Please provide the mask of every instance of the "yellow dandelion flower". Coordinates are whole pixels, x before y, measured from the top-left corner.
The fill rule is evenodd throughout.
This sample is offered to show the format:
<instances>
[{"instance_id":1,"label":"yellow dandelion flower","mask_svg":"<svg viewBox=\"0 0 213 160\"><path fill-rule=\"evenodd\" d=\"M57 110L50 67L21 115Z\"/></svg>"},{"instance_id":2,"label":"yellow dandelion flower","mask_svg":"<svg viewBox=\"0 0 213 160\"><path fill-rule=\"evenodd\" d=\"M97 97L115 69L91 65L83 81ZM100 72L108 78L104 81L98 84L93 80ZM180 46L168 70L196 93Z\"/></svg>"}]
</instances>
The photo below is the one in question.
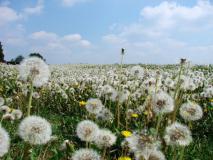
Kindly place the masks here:
<instances>
[{"instance_id":1,"label":"yellow dandelion flower","mask_svg":"<svg viewBox=\"0 0 213 160\"><path fill-rule=\"evenodd\" d=\"M118 160L133 160L129 157L125 156L123 157L119 157Z\"/></svg>"},{"instance_id":2,"label":"yellow dandelion flower","mask_svg":"<svg viewBox=\"0 0 213 160\"><path fill-rule=\"evenodd\" d=\"M14 109L9 107L8 108L7 112L9 113L13 112Z\"/></svg>"},{"instance_id":3,"label":"yellow dandelion flower","mask_svg":"<svg viewBox=\"0 0 213 160\"><path fill-rule=\"evenodd\" d=\"M138 118L138 114L137 113L133 113L132 115L131 113L131 117L136 118Z\"/></svg>"},{"instance_id":4,"label":"yellow dandelion flower","mask_svg":"<svg viewBox=\"0 0 213 160\"><path fill-rule=\"evenodd\" d=\"M148 115L148 111L144 111L144 113L143 111L144 115Z\"/></svg>"},{"instance_id":5,"label":"yellow dandelion flower","mask_svg":"<svg viewBox=\"0 0 213 160\"><path fill-rule=\"evenodd\" d=\"M80 101L79 104L81 106L85 106L86 104L86 102L84 101Z\"/></svg>"},{"instance_id":6,"label":"yellow dandelion flower","mask_svg":"<svg viewBox=\"0 0 213 160\"><path fill-rule=\"evenodd\" d=\"M213 99L210 99L210 102L213 102Z\"/></svg>"},{"instance_id":7,"label":"yellow dandelion flower","mask_svg":"<svg viewBox=\"0 0 213 160\"><path fill-rule=\"evenodd\" d=\"M121 134L125 137L130 137L132 134L132 132L130 131L122 131Z\"/></svg>"}]
</instances>

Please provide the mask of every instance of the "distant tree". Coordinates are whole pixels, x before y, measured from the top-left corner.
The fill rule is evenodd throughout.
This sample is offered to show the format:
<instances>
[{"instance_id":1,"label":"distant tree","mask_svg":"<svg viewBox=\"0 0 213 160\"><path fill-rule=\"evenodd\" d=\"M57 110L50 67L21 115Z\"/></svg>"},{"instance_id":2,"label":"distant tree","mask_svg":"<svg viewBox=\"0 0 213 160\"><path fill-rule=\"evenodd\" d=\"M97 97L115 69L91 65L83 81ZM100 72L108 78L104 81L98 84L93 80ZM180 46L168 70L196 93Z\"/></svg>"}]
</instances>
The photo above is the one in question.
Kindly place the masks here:
<instances>
[{"instance_id":1,"label":"distant tree","mask_svg":"<svg viewBox=\"0 0 213 160\"><path fill-rule=\"evenodd\" d=\"M4 55L2 45L0 41L0 62L4 62Z\"/></svg>"},{"instance_id":2,"label":"distant tree","mask_svg":"<svg viewBox=\"0 0 213 160\"><path fill-rule=\"evenodd\" d=\"M16 65L17 64L21 64L19 63L25 58L21 55L20 55L16 57L14 61Z\"/></svg>"},{"instance_id":3,"label":"distant tree","mask_svg":"<svg viewBox=\"0 0 213 160\"><path fill-rule=\"evenodd\" d=\"M45 61L47 60L45 59L44 59L42 55L39 53L31 53L30 52L29 57L33 57L34 56L40 58Z\"/></svg>"},{"instance_id":4,"label":"distant tree","mask_svg":"<svg viewBox=\"0 0 213 160\"><path fill-rule=\"evenodd\" d=\"M20 64L21 62L24 58L22 55L18 55L15 59L12 59L6 63L14 65L16 64Z\"/></svg>"}]
</instances>

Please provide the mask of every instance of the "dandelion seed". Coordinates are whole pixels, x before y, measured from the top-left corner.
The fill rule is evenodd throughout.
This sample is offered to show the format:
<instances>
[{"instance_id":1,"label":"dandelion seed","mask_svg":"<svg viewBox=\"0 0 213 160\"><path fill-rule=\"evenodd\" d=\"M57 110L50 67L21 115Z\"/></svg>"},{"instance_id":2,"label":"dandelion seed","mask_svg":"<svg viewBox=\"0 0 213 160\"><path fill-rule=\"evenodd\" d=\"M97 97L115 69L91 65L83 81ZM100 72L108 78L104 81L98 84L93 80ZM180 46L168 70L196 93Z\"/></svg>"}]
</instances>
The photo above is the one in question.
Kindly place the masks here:
<instances>
[{"instance_id":1,"label":"dandelion seed","mask_svg":"<svg viewBox=\"0 0 213 160\"><path fill-rule=\"evenodd\" d=\"M202 118L203 114L202 108L197 104L193 102L189 102L191 101L188 102L183 104L180 108L180 114L184 120L189 121L194 121L198 120Z\"/></svg>"},{"instance_id":2,"label":"dandelion seed","mask_svg":"<svg viewBox=\"0 0 213 160\"><path fill-rule=\"evenodd\" d=\"M116 137L112 132L108 130L103 129L101 130L100 130L96 139L95 142L98 146L103 147L109 147L113 145L116 141Z\"/></svg>"},{"instance_id":3,"label":"dandelion seed","mask_svg":"<svg viewBox=\"0 0 213 160\"><path fill-rule=\"evenodd\" d=\"M167 145L178 146L185 146L189 145L192 141L191 132L188 128L188 127L177 122L174 122L174 123L170 125L167 128L166 126L166 130L165 134L164 139Z\"/></svg>"},{"instance_id":4,"label":"dandelion seed","mask_svg":"<svg viewBox=\"0 0 213 160\"><path fill-rule=\"evenodd\" d=\"M0 106L4 105L4 98L0 97Z\"/></svg>"},{"instance_id":5,"label":"dandelion seed","mask_svg":"<svg viewBox=\"0 0 213 160\"><path fill-rule=\"evenodd\" d=\"M18 109L14 109L14 111L13 109L11 113L15 118L16 119L21 119L22 115L23 115L22 111Z\"/></svg>"},{"instance_id":6,"label":"dandelion seed","mask_svg":"<svg viewBox=\"0 0 213 160\"><path fill-rule=\"evenodd\" d=\"M98 99L97 99L92 98L88 100L85 107L86 108L88 112L95 114L97 114L102 110L103 106L102 102Z\"/></svg>"},{"instance_id":7,"label":"dandelion seed","mask_svg":"<svg viewBox=\"0 0 213 160\"><path fill-rule=\"evenodd\" d=\"M72 157L72 160L101 160L101 157L95 150L91 149L80 149L76 151L75 151Z\"/></svg>"},{"instance_id":8,"label":"dandelion seed","mask_svg":"<svg viewBox=\"0 0 213 160\"><path fill-rule=\"evenodd\" d=\"M142 160L140 159L151 160L165 160L165 156L161 151L155 150L150 150L145 153L146 152L137 152L136 155L136 160Z\"/></svg>"},{"instance_id":9,"label":"dandelion seed","mask_svg":"<svg viewBox=\"0 0 213 160\"><path fill-rule=\"evenodd\" d=\"M11 110L8 106L4 105L2 106L0 106L0 112L5 113L9 113Z\"/></svg>"},{"instance_id":10,"label":"dandelion seed","mask_svg":"<svg viewBox=\"0 0 213 160\"><path fill-rule=\"evenodd\" d=\"M169 113L173 111L174 109L174 102L171 96L170 96L166 93L162 91L161 92L157 92L159 93L153 95L152 99L153 111L157 114Z\"/></svg>"},{"instance_id":11,"label":"dandelion seed","mask_svg":"<svg viewBox=\"0 0 213 160\"><path fill-rule=\"evenodd\" d=\"M1 157L8 152L10 144L10 140L9 136L7 132L4 128L0 127L0 157Z\"/></svg>"},{"instance_id":12,"label":"dandelion seed","mask_svg":"<svg viewBox=\"0 0 213 160\"><path fill-rule=\"evenodd\" d=\"M10 113L7 113L3 115L2 118L2 119L6 120L13 121L15 120L15 116L14 115Z\"/></svg>"},{"instance_id":13,"label":"dandelion seed","mask_svg":"<svg viewBox=\"0 0 213 160\"><path fill-rule=\"evenodd\" d=\"M139 78L143 78L144 74L144 72L143 68L138 65L137 66L133 66L130 71L131 75L132 75Z\"/></svg>"},{"instance_id":14,"label":"dandelion seed","mask_svg":"<svg viewBox=\"0 0 213 160\"><path fill-rule=\"evenodd\" d=\"M20 79L24 81L28 81L30 79L35 87L39 87L43 85L48 82L49 76L50 78L50 73L48 65L41 59L36 57L29 57L31 58L24 59L20 65L19 67L19 71Z\"/></svg>"},{"instance_id":15,"label":"dandelion seed","mask_svg":"<svg viewBox=\"0 0 213 160\"><path fill-rule=\"evenodd\" d=\"M83 141L90 142L95 141L98 135L99 129L99 127L93 122L89 120L85 120L80 122L79 123L77 126L77 136Z\"/></svg>"},{"instance_id":16,"label":"dandelion seed","mask_svg":"<svg viewBox=\"0 0 213 160\"><path fill-rule=\"evenodd\" d=\"M110 121L114 119L114 116L109 109L105 108L103 108L97 115L96 113L96 118L104 121Z\"/></svg>"},{"instance_id":17,"label":"dandelion seed","mask_svg":"<svg viewBox=\"0 0 213 160\"><path fill-rule=\"evenodd\" d=\"M25 141L35 145L38 144L45 144L51 139L52 131L50 123L48 122L43 118L36 116L30 116L24 119L23 119L19 126L18 132L20 137Z\"/></svg>"}]
</instances>

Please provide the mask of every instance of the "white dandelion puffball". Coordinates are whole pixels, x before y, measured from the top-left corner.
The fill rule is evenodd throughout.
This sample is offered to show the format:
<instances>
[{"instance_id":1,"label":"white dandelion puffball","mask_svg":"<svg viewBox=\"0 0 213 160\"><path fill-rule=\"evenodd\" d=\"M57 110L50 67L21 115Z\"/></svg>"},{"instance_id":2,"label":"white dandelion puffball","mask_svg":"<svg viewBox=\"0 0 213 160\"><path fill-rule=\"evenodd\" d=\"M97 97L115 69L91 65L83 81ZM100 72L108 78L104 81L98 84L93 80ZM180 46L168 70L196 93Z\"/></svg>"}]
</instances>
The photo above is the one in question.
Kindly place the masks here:
<instances>
[{"instance_id":1,"label":"white dandelion puffball","mask_svg":"<svg viewBox=\"0 0 213 160\"><path fill-rule=\"evenodd\" d=\"M9 136L7 132L4 128L0 127L0 157L1 157L8 152L10 144L10 140Z\"/></svg>"},{"instance_id":2,"label":"white dandelion puffball","mask_svg":"<svg viewBox=\"0 0 213 160\"><path fill-rule=\"evenodd\" d=\"M116 141L117 137L109 130L101 129L103 130L100 130L96 140L95 141L96 144L101 147L109 147L113 145Z\"/></svg>"},{"instance_id":3,"label":"white dandelion puffball","mask_svg":"<svg viewBox=\"0 0 213 160\"><path fill-rule=\"evenodd\" d=\"M5 113L9 113L11 109L7 106L5 105L1 106L0 107L0 112Z\"/></svg>"},{"instance_id":4,"label":"white dandelion puffball","mask_svg":"<svg viewBox=\"0 0 213 160\"><path fill-rule=\"evenodd\" d=\"M4 98L0 97L0 106L4 105Z\"/></svg>"},{"instance_id":5,"label":"white dandelion puffball","mask_svg":"<svg viewBox=\"0 0 213 160\"><path fill-rule=\"evenodd\" d=\"M15 110L12 110L11 114L16 118L14 119L21 119L23 114L21 110L17 109L13 109Z\"/></svg>"},{"instance_id":6,"label":"white dandelion puffball","mask_svg":"<svg viewBox=\"0 0 213 160\"><path fill-rule=\"evenodd\" d=\"M144 70L141 66L137 65L135 66L133 66L130 71L131 75L132 75L139 78L143 78L144 74Z\"/></svg>"},{"instance_id":7,"label":"white dandelion puffball","mask_svg":"<svg viewBox=\"0 0 213 160\"><path fill-rule=\"evenodd\" d=\"M189 145L192 141L191 131L188 128L188 127L177 122L175 122L167 127L166 128L166 132L164 138L165 141L167 145L178 146L185 146Z\"/></svg>"},{"instance_id":8,"label":"white dandelion puffball","mask_svg":"<svg viewBox=\"0 0 213 160\"><path fill-rule=\"evenodd\" d=\"M96 140L94 139L98 138L97 137L99 131L99 127L93 122L89 120L86 120L79 122L77 126L77 136L83 141L91 142Z\"/></svg>"},{"instance_id":9,"label":"white dandelion puffball","mask_svg":"<svg viewBox=\"0 0 213 160\"><path fill-rule=\"evenodd\" d=\"M136 160L142 160L140 159L151 160L166 160L165 156L161 151L155 150L147 150L147 152L137 152L135 156L136 158Z\"/></svg>"},{"instance_id":10,"label":"white dandelion puffball","mask_svg":"<svg viewBox=\"0 0 213 160\"><path fill-rule=\"evenodd\" d=\"M45 144L51 139L52 131L50 123L48 122L43 118L36 116L29 116L22 120L22 121L19 126L18 132L20 137L25 141L30 143L31 144Z\"/></svg>"},{"instance_id":11,"label":"white dandelion puffball","mask_svg":"<svg viewBox=\"0 0 213 160\"><path fill-rule=\"evenodd\" d=\"M91 149L80 149L76 151L75 151L72 157L72 160L101 160L101 157L95 150Z\"/></svg>"},{"instance_id":12,"label":"white dandelion puffball","mask_svg":"<svg viewBox=\"0 0 213 160\"><path fill-rule=\"evenodd\" d=\"M86 103L86 106L85 106L88 112L95 114L97 114L102 110L103 106L102 102L101 101L101 100L93 98L89 99Z\"/></svg>"},{"instance_id":13,"label":"white dandelion puffball","mask_svg":"<svg viewBox=\"0 0 213 160\"><path fill-rule=\"evenodd\" d=\"M180 108L180 114L183 119L187 121L194 121L198 120L202 118L203 114L202 108L197 104L193 102L189 102L191 101L188 102L183 104L182 105Z\"/></svg>"},{"instance_id":14,"label":"white dandelion puffball","mask_svg":"<svg viewBox=\"0 0 213 160\"><path fill-rule=\"evenodd\" d=\"M43 85L48 82L50 75L49 67L48 66L41 58L35 57L29 57L31 58L24 59L19 66L19 75L21 80L25 81L32 80L33 84L33 86L38 87L42 86Z\"/></svg>"},{"instance_id":15,"label":"white dandelion puffball","mask_svg":"<svg viewBox=\"0 0 213 160\"><path fill-rule=\"evenodd\" d=\"M107 108L103 108L97 115L96 113L96 117L98 120L109 121L110 121L114 119L114 116L111 111Z\"/></svg>"},{"instance_id":16,"label":"white dandelion puffball","mask_svg":"<svg viewBox=\"0 0 213 160\"><path fill-rule=\"evenodd\" d=\"M152 99L153 111L157 114L169 113L173 111L174 109L174 101L172 97L165 92L161 91L162 92L157 93L152 96Z\"/></svg>"}]
</instances>

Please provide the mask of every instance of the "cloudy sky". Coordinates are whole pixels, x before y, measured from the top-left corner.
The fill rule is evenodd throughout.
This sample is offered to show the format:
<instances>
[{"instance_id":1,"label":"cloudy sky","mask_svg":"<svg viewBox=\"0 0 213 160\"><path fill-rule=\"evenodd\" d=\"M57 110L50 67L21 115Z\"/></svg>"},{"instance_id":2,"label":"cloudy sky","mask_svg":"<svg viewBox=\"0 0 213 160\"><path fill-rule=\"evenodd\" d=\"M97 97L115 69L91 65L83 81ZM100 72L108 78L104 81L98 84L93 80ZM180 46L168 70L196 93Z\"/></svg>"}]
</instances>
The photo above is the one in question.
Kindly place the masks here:
<instances>
[{"instance_id":1,"label":"cloudy sky","mask_svg":"<svg viewBox=\"0 0 213 160\"><path fill-rule=\"evenodd\" d=\"M39 52L46 58L48 63L54 64L59 63L114 63L119 62L120 54L120 48L126 48L125 63L155 63L160 64L177 63L179 58L187 58L194 63L205 64L213 63L213 1L209 0L171 0L167 1L159 0L26 0L0 0L0 40L2 43L6 59L9 60L21 54L25 56L32 52Z\"/></svg>"}]
</instances>

